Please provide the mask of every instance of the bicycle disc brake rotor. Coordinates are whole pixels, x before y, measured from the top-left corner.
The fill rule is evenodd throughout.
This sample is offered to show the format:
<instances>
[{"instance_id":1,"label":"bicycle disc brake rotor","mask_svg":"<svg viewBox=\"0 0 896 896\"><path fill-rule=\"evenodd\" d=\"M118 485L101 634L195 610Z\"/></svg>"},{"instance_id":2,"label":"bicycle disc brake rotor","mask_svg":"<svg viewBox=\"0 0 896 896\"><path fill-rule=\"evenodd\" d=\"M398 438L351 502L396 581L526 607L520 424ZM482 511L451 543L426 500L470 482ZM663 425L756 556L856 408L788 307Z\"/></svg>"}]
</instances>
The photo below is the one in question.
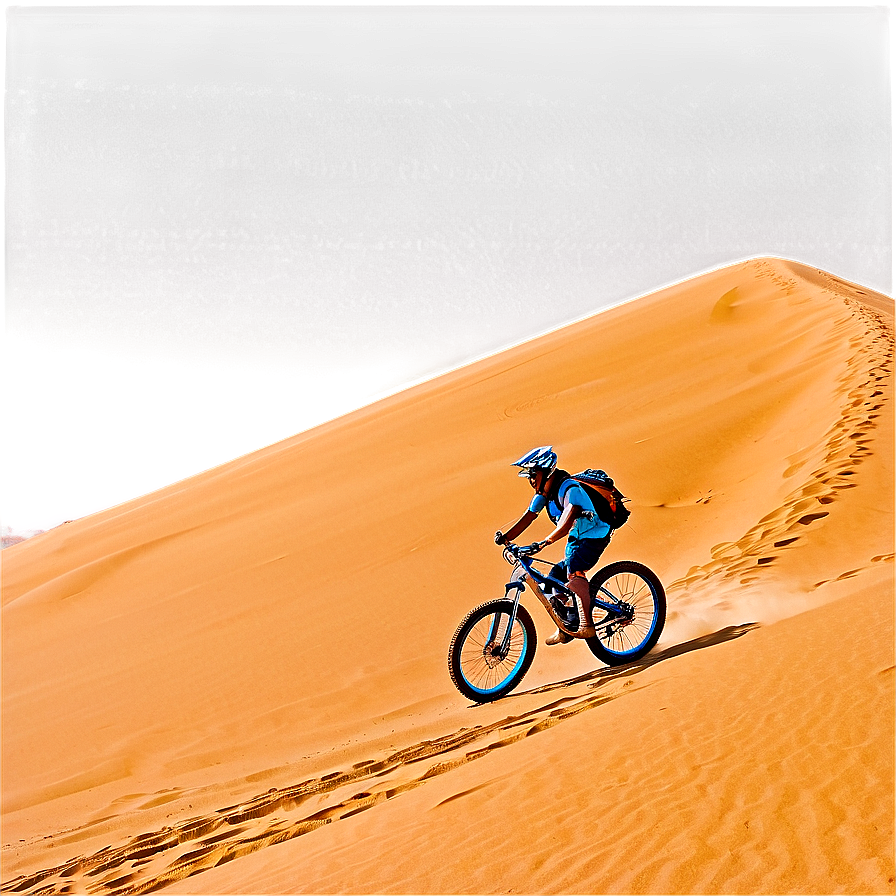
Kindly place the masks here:
<instances>
[{"instance_id":1,"label":"bicycle disc brake rotor","mask_svg":"<svg viewBox=\"0 0 896 896\"><path fill-rule=\"evenodd\" d=\"M483 655L486 665L490 668L495 668L502 663L505 657L502 655L500 641L495 640L488 643L483 649Z\"/></svg>"},{"instance_id":2,"label":"bicycle disc brake rotor","mask_svg":"<svg viewBox=\"0 0 896 896\"><path fill-rule=\"evenodd\" d=\"M620 627L622 627L630 624L634 621L635 609L632 605L624 602L620 602L620 609L623 614L618 623Z\"/></svg>"},{"instance_id":3,"label":"bicycle disc brake rotor","mask_svg":"<svg viewBox=\"0 0 896 896\"><path fill-rule=\"evenodd\" d=\"M635 609L632 605L618 600L619 615L609 621L611 617L609 615L600 622L595 624L597 634L609 643L612 638L618 631L634 622Z\"/></svg>"}]
</instances>

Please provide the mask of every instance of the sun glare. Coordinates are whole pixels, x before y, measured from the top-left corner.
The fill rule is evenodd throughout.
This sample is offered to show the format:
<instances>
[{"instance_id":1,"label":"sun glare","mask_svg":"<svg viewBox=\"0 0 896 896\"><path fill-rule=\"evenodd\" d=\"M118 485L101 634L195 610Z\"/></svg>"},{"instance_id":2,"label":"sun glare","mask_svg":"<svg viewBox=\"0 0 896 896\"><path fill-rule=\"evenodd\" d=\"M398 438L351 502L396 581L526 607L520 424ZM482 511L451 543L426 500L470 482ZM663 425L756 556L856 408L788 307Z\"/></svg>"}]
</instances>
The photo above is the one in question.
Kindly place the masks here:
<instances>
[{"instance_id":1,"label":"sun glare","mask_svg":"<svg viewBox=\"0 0 896 896\"><path fill-rule=\"evenodd\" d=\"M99 510L172 481L190 472L193 458L186 453L140 448L99 448L87 446L43 444L10 458L4 466L0 494L0 516L4 525L22 528L49 526Z\"/></svg>"}]
</instances>

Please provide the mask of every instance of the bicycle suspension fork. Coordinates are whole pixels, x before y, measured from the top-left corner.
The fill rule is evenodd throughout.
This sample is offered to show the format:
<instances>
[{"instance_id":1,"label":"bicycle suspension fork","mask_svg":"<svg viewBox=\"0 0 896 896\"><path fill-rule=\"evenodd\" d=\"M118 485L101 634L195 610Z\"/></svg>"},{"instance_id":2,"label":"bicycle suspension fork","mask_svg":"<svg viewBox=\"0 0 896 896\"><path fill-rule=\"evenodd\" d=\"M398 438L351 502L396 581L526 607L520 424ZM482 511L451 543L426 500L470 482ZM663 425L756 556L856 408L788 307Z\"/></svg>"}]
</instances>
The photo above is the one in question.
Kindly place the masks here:
<instances>
[{"instance_id":1,"label":"bicycle suspension fork","mask_svg":"<svg viewBox=\"0 0 896 896\"><path fill-rule=\"evenodd\" d=\"M505 585L505 597L509 599L511 590L516 592L510 617L500 645L498 645L498 649L503 655L508 650L513 626L517 616L517 611L522 593L527 585L539 600L555 623L559 624L554 608L534 578L524 570L521 575ZM493 643L498 633L499 618L497 615L493 622L493 628L489 639Z\"/></svg>"},{"instance_id":2,"label":"bicycle suspension fork","mask_svg":"<svg viewBox=\"0 0 896 896\"><path fill-rule=\"evenodd\" d=\"M505 598L510 598L510 591L516 591L510 616L500 644L495 646L498 652L504 656L508 650L513 626L517 616L517 612L521 596L527 585L544 607L549 616L556 624L560 625L556 612L549 599L532 575L524 568L517 572L512 580L505 585ZM489 638L489 642L493 644L498 635L500 614L494 617Z\"/></svg>"},{"instance_id":3,"label":"bicycle suspension fork","mask_svg":"<svg viewBox=\"0 0 896 896\"><path fill-rule=\"evenodd\" d=\"M510 582L505 585L505 598L510 598L510 592L515 590L516 594L513 600L513 606L500 645L498 645L498 652L501 656L505 656L509 650L510 640L514 623L516 619L520 598L525 586L518 579ZM492 630L489 637L489 642L494 643L498 633L498 627L500 623L500 614L496 614L492 623Z\"/></svg>"}]
</instances>

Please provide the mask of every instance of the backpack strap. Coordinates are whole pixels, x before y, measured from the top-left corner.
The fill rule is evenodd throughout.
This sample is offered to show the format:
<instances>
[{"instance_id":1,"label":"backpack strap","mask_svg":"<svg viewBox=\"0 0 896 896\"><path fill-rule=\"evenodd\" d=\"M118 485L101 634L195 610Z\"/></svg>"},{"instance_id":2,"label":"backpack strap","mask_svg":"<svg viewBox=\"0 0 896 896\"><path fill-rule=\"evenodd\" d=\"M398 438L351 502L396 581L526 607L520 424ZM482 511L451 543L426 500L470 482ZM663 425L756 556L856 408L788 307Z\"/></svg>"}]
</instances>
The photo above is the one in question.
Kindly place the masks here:
<instances>
[{"instance_id":1,"label":"backpack strap","mask_svg":"<svg viewBox=\"0 0 896 896\"><path fill-rule=\"evenodd\" d=\"M569 476L558 486L556 494L556 503L562 507L562 500L569 488L578 483L575 477Z\"/></svg>"},{"instance_id":2,"label":"backpack strap","mask_svg":"<svg viewBox=\"0 0 896 896\"><path fill-rule=\"evenodd\" d=\"M554 482L544 496L547 502L553 501L559 505L559 494L561 489L565 486L566 482L570 477L569 473L563 469L557 468L554 472Z\"/></svg>"},{"instance_id":3,"label":"backpack strap","mask_svg":"<svg viewBox=\"0 0 896 896\"><path fill-rule=\"evenodd\" d=\"M557 500L558 505L562 507L560 503L561 497L561 491L564 495L573 485L578 485L582 487L588 497L592 500L592 504L594 504L593 498L589 491L588 484L577 475L570 475L561 485L558 489ZM596 505L594 513L587 511L582 511L582 516L592 520L596 514L598 516Z\"/></svg>"}]
</instances>

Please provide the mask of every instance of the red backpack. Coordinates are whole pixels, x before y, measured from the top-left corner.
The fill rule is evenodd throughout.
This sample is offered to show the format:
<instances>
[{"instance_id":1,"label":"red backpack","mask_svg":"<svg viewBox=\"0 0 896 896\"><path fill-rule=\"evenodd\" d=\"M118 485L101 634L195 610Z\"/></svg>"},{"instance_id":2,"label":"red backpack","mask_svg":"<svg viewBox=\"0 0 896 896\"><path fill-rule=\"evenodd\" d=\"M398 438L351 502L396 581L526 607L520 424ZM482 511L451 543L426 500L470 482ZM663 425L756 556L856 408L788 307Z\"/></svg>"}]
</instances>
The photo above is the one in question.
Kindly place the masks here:
<instances>
[{"instance_id":1,"label":"red backpack","mask_svg":"<svg viewBox=\"0 0 896 896\"><path fill-rule=\"evenodd\" d=\"M624 505L627 499L615 485L613 479L603 470L588 469L579 473L568 475L583 487L591 500L600 519L608 524L614 530L624 525L630 516L631 511Z\"/></svg>"}]
</instances>

